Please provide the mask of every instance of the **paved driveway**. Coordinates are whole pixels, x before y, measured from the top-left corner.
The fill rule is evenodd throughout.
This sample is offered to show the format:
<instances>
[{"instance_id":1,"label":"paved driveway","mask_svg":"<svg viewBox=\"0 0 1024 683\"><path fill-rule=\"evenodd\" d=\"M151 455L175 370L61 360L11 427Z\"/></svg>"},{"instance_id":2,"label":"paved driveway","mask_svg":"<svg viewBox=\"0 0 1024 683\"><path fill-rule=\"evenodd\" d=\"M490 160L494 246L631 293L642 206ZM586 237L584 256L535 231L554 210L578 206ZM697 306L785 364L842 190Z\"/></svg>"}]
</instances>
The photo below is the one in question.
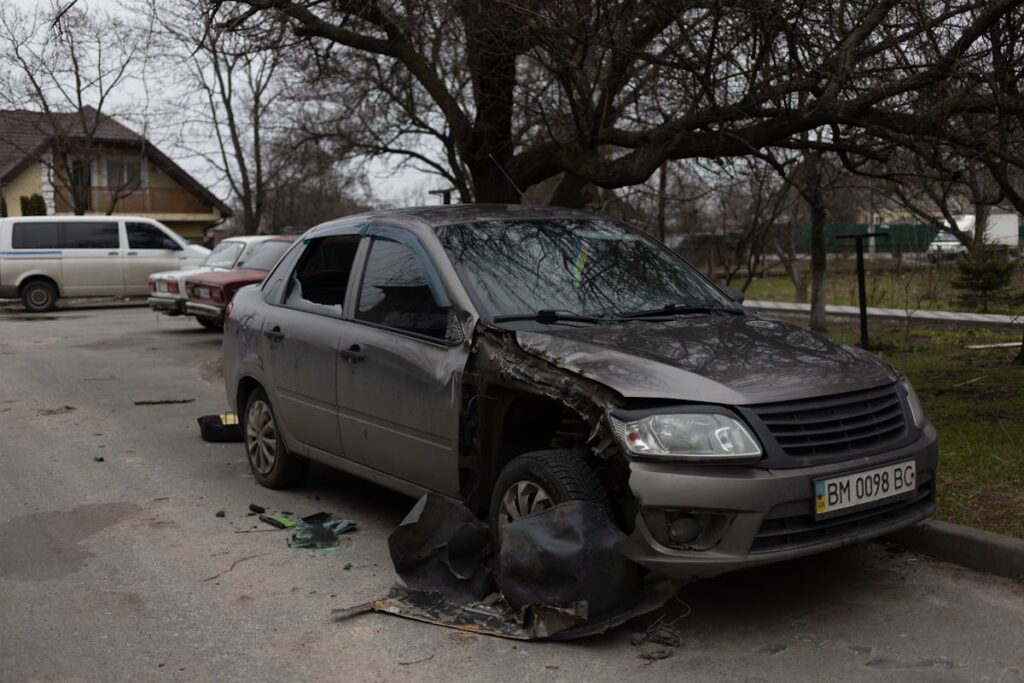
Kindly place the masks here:
<instances>
[{"instance_id":1,"label":"paved driveway","mask_svg":"<svg viewBox=\"0 0 1024 683\"><path fill-rule=\"evenodd\" d=\"M743 680L1024 681L1024 586L868 544L800 561L690 585L666 611L670 619L690 610L678 623L684 644L668 659L646 664L629 638L651 620L647 617L605 636L572 644L524 643L471 635L382 615L366 615L336 624L329 612L382 595L394 580L385 540L413 501L351 478L314 466L304 488L289 492L263 491L250 478L240 444L208 444L199 439L195 417L225 408L217 371L219 338L190 321L166 319L140 307L67 311L36 317L0 310L0 680L362 681L423 680ZM302 515L325 509L359 521L348 547L320 554L288 549L285 532L257 530L245 511L251 502ZM195 399L189 403L137 406L134 401Z\"/></svg>"}]
</instances>

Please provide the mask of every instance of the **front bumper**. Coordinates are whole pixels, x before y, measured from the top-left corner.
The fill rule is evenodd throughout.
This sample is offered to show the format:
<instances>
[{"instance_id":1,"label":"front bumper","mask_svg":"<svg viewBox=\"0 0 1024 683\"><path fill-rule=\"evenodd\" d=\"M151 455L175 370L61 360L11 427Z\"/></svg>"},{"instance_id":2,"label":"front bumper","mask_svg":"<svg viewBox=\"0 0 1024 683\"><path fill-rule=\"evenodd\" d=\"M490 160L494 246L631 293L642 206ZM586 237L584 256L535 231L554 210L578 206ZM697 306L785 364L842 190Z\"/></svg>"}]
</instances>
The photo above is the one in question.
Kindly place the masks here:
<instances>
[{"instance_id":1,"label":"front bumper","mask_svg":"<svg viewBox=\"0 0 1024 683\"><path fill-rule=\"evenodd\" d=\"M622 548L628 556L660 576L685 581L813 554L872 538L909 526L931 515L935 509L935 480L938 452L934 428L928 423L917 442L874 456L797 469L760 469L752 467L700 466L633 461L630 465L630 485L641 509L634 532ZM873 507L852 508L849 513L816 521L813 515L813 479L854 472L913 458L917 465L917 489L913 497ZM659 510L716 515L727 520L725 529L715 544L707 550L676 549L658 541L646 519L657 520Z\"/></svg>"},{"instance_id":2,"label":"front bumper","mask_svg":"<svg viewBox=\"0 0 1024 683\"><path fill-rule=\"evenodd\" d=\"M192 301L187 301L185 305L185 312L190 315L222 323L224 319L225 309L214 305L200 303Z\"/></svg>"},{"instance_id":3,"label":"front bumper","mask_svg":"<svg viewBox=\"0 0 1024 683\"><path fill-rule=\"evenodd\" d=\"M182 299L178 299L167 297L150 296L147 300L149 307L154 310L170 315L180 315L185 313L185 301Z\"/></svg>"}]
</instances>

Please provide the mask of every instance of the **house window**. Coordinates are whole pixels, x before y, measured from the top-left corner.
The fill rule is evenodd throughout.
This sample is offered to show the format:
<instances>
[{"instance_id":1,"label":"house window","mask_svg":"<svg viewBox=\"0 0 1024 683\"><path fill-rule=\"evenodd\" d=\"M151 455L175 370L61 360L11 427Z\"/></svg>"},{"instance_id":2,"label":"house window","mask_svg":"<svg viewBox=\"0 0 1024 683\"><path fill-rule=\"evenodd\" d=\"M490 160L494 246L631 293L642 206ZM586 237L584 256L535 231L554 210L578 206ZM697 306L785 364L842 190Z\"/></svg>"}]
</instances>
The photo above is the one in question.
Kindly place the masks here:
<instances>
[{"instance_id":1,"label":"house window","mask_svg":"<svg viewBox=\"0 0 1024 683\"><path fill-rule=\"evenodd\" d=\"M113 189L125 189L136 188L141 185L142 176L141 159L129 157L114 157L106 159L106 171L107 187Z\"/></svg>"}]
</instances>

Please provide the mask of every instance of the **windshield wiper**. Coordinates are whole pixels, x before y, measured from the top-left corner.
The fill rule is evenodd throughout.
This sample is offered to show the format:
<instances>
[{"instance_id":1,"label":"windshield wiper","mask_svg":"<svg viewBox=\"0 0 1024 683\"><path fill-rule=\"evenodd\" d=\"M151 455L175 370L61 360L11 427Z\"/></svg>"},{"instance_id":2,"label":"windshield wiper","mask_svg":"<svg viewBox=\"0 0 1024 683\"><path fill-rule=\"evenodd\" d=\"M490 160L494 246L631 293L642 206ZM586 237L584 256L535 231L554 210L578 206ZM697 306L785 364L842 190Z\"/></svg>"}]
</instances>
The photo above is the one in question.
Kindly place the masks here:
<instances>
[{"instance_id":1,"label":"windshield wiper","mask_svg":"<svg viewBox=\"0 0 1024 683\"><path fill-rule=\"evenodd\" d=\"M534 321L546 324L552 324L560 322L578 322L594 324L602 322L601 318L577 314L570 311L561 311L550 309L542 309L533 313L511 314L493 316L493 322L497 323L517 321Z\"/></svg>"},{"instance_id":2,"label":"windshield wiper","mask_svg":"<svg viewBox=\"0 0 1024 683\"><path fill-rule=\"evenodd\" d=\"M733 315L744 315L744 310L737 308L729 308L721 306L699 306L675 303L671 303L658 308L620 313L617 317L625 319L651 317L662 315L685 314L704 314L723 313Z\"/></svg>"}]
</instances>

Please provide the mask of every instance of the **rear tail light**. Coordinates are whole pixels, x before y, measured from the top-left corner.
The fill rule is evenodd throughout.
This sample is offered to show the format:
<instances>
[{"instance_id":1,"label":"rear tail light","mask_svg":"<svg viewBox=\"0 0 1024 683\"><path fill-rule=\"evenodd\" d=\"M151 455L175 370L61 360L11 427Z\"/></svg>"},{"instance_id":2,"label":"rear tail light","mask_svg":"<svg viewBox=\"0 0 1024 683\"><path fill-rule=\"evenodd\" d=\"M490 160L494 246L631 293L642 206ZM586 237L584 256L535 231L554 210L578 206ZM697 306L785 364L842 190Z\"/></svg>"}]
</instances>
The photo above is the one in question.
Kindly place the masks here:
<instances>
[{"instance_id":1,"label":"rear tail light","mask_svg":"<svg viewBox=\"0 0 1024 683\"><path fill-rule=\"evenodd\" d=\"M230 319L233 309L234 304L232 300L227 306L225 313L225 322Z\"/></svg>"},{"instance_id":2,"label":"rear tail light","mask_svg":"<svg viewBox=\"0 0 1024 683\"><path fill-rule=\"evenodd\" d=\"M149 291L153 292L156 291L156 285L155 281L150 279L149 281L148 279L148 287Z\"/></svg>"},{"instance_id":3,"label":"rear tail light","mask_svg":"<svg viewBox=\"0 0 1024 683\"><path fill-rule=\"evenodd\" d=\"M168 282L168 292L176 294L179 293L179 284L176 282Z\"/></svg>"}]
</instances>

